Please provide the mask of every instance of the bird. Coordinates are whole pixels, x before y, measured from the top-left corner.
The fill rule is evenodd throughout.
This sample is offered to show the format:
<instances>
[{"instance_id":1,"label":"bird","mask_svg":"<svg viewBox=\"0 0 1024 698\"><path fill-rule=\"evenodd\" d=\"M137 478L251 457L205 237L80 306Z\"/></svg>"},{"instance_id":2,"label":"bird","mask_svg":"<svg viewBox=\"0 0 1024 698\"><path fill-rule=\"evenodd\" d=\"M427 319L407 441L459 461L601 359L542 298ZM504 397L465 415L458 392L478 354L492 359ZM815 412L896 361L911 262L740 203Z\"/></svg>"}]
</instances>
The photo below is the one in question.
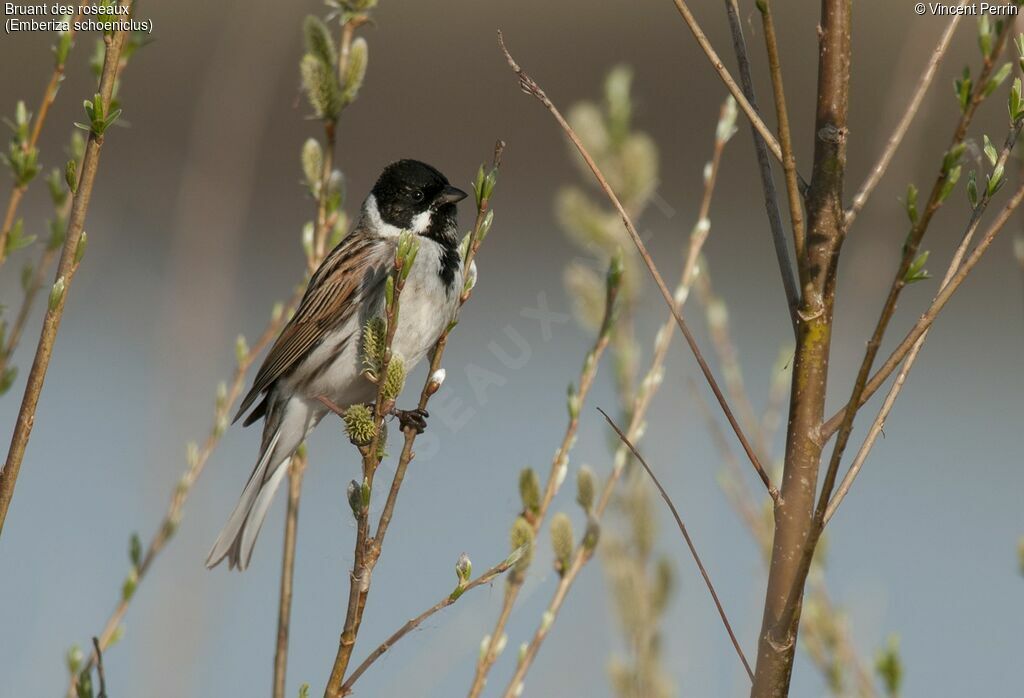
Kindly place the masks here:
<instances>
[{"instance_id":1,"label":"bird","mask_svg":"<svg viewBox=\"0 0 1024 698\"><path fill-rule=\"evenodd\" d=\"M232 423L248 412L242 426L264 419L259 457L237 504L207 557L206 566L212 569L226 558L230 569L245 570L249 565L257 535L297 448L328 412L322 397L342 408L374 401L378 388L364 373L361 348L363 328L370 319L384 316L386 280L392 268L400 235L405 231L415 234L420 247L401 295L401 311L393 340L391 353L400 357L409 371L434 345L455 314L465 281L457 222L457 203L467 196L434 167L418 160L405 159L386 165L363 204L355 225L312 274L300 303L267 354ZM395 411L406 424L420 431L425 427L425 411Z\"/></svg>"}]
</instances>

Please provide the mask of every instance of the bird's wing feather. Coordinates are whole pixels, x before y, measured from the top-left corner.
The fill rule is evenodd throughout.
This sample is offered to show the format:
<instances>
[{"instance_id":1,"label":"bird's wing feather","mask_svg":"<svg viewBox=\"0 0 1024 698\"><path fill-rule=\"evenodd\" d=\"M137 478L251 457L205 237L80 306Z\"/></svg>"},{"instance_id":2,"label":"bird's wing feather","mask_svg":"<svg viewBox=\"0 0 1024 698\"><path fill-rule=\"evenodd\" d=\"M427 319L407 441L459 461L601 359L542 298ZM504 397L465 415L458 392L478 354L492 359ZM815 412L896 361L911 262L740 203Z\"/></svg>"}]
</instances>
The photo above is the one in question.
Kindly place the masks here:
<instances>
[{"instance_id":1,"label":"bird's wing feather","mask_svg":"<svg viewBox=\"0 0 1024 698\"><path fill-rule=\"evenodd\" d=\"M252 387L241 404L235 420L245 413L258 396L269 389L276 380L288 372L322 340L325 334L351 317L358 307L368 279L383 275L372 273L380 270L388 259L390 247L386 241L353 231L327 256L311 279L304 296L294 316L285 327L265 358L257 374Z\"/></svg>"}]
</instances>

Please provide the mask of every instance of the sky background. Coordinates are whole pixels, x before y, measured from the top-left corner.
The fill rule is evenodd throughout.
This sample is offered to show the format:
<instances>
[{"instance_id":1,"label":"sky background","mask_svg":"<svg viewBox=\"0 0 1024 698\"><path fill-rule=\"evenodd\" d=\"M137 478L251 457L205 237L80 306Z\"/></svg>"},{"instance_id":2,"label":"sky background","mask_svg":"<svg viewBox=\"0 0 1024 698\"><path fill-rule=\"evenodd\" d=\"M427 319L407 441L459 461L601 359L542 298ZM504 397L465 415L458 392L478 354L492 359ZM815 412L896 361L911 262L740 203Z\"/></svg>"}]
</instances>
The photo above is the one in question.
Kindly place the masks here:
<instances>
[{"instance_id":1,"label":"sky background","mask_svg":"<svg viewBox=\"0 0 1024 698\"><path fill-rule=\"evenodd\" d=\"M299 182L299 146L319 131L297 89L302 17L320 3L182 1L139 5L155 25L152 43L134 57L122 81L125 127L109 134L87 224L89 251L74 284L0 550L0 696L58 696L65 690L64 653L100 631L120 592L132 530L149 540L185 467L185 442L206 437L217 383L233 371L235 335L254 337L303 272L300 230L312 211ZM555 322L550 334L522 312L544 303L565 320L570 307L560 274L574 253L552 215L556 190L580 178L551 116L519 91L494 42L499 26L520 61L561 107L599 95L604 72L620 62L635 68L636 121L660 146L662 208L650 208L640 225L666 278L673 278L695 214L723 89L670 2L383 2L366 34L371 56L364 90L341 124L338 151L354 210L385 163L403 156L435 163L457 185L467 184L499 136L508 142L493 229L479 260L480 281L445 357L448 377L408 477L375 579L355 659L452 588L456 556L466 551L480 571L506 556L508 528L517 512L516 474L527 464L545 473L565 425L564 385L575 377L591 339L574 321ZM1024 284L1010 249L1016 223L997 242L936 325L874 453L830 529L828 584L868 662L890 633L900 634L908 696L1017 695L1024 596L1015 550L1024 526L1021 426L1024 421ZM140 587L128 613L124 640L105 655L110 696L266 695L270 689L284 503L275 503L246 574L203 568L204 557L240 492L256 455L259 433L232 427L187 502L179 532ZM765 583L758 552L716 485L721 462L687 386L698 368L677 339L641 446L685 517L749 656L754 657ZM964 20L909 136L844 246L834 340L830 412L843 402L896 264L907 223L899 200L910 180L927 191L958 116L950 84L965 64L979 65L973 19ZM319 696L332 662L342 621L354 529L343 491L359 465L335 422L327 421L312 438L300 520L287 695L307 680ZM742 126L724 157L706 251L718 292L726 299L751 394L761 405L789 328L764 214L749 131ZM863 179L895 124L946 20L915 16L910 2L855 3L847 197ZM360 696L449 696L465 694L481 639L493 624L504 591L502 582L475 591L401 642L360 681ZM666 618L665 658L681 696L745 695L745 678L690 558L658 502L659 548L675 560L681 587ZM600 563L583 571L528 679L525 696L609 696L605 666L619 643ZM812 148L817 13L808 4L780 4L776 9L797 159L808 173ZM0 37L0 111L10 115L18 98L35 105L50 71L47 34ZM531 635L556 583L545 534L487 695L505 687L518 645ZM80 42L41 141L43 164L57 166L82 99L93 92L86 62L92 42ZM616 404L610 374L602 372L593 391L569 465L608 473L605 432L593 406ZM929 232L930 268L940 276L969 214L961 187L937 216ZM14 360L23 374L0 403L0 424L13 424L39 325L35 317ZM734 66L721 3L694 3L696 13L728 66ZM906 290L889 341L901 337L937 288L934 280ZM769 94L757 11L740 3L763 103ZM1005 88L983 108L970 136L1005 137ZM21 207L29 233L41 230L50 204L40 181ZM803 654L795 668L793 696L823 695L824 683ZM34 254L22 251L9 261L0 281L0 300L10 308L20 300L16 270ZM649 283L637 326L641 338L652 337L665 311ZM516 368L503 365L491 344L513 351L517 334L529 348ZM467 375L491 371L499 384L474 392ZM581 523L568 485L555 503ZM691 311L699 342L709 343L699 313Z\"/></svg>"}]
</instances>

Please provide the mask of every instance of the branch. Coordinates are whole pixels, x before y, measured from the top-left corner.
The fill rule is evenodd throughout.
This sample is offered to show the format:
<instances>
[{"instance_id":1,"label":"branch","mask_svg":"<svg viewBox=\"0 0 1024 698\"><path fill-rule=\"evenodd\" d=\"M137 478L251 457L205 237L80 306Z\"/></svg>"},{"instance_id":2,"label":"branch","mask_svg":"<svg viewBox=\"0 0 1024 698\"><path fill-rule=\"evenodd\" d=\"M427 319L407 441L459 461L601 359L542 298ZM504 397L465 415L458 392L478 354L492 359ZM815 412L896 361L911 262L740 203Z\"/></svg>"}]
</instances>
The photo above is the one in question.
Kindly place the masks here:
<instances>
[{"instance_id":1,"label":"branch","mask_svg":"<svg viewBox=\"0 0 1024 698\"><path fill-rule=\"evenodd\" d=\"M348 677L342 687L342 695L346 696L352 693L352 687L371 665L406 635L417 628L426 620L439 611L455 603L464 593L484 584L488 584L513 566L519 559L522 551L514 551L510 556L468 583L460 584L455 590L418 616L408 621L376 648Z\"/></svg>"},{"instance_id":2,"label":"branch","mask_svg":"<svg viewBox=\"0 0 1024 698\"><path fill-rule=\"evenodd\" d=\"M83 237L84 225L98 168L105 124L100 128L94 123L90 132L82 165L82 172L75 194L56 276L32 366L28 378L4 468L0 473L0 531L1 535L34 423L38 403L48 369L68 293L84 249L80 244ZM106 47L96 107L102 108L103 115L108 114L117 74L121 49L126 37L126 32L119 31L104 36ZM130 8L133 0L125 0Z\"/></svg>"},{"instance_id":3,"label":"branch","mask_svg":"<svg viewBox=\"0 0 1024 698\"><path fill-rule=\"evenodd\" d=\"M339 642L339 647L325 691L325 698L340 698L344 693L345 676L355 644L370 587L371 574L380 555L384 539L394 513L399 492L409 465L415 455L413 448L418 433L411 425L404 430L404 443L386 501L377 523L376 532L371 535L368 510L364 507L357 512L357 528L353 569L350 579L349 597L345 623ZM474 260L480 245L491 227L493 215L490 209L490 199L495 186L505 143L497 141L491 172L484 177L482 166L476 183L477 217L473 228L465 243L463 263L465 282L454 317L435 344L431 354L431 363L419 398L418 409L425 410L431 397L440 387L443 380L442 360L451 330L456 326L459 313L472 294L475 269ZM381 390L378 394L374 415L378 428L371 444L362 448L364 472L363 486L372 491L373 477L381 459L378 448L384 414ZM400 284L396 283L394 291L394 307L389 309L385 357L380 373L382 386L390 358L390 346L397 324L394 320L401 291Z\"/></svg>"},{"instance_id":4,"label":"branch","mask_svg":"<svg viewBox=\"0 0 1024 698\"><path fill-rule=\"evenodd\" d=\"M927 337L929 329L925 328L912 344L891 387L854 460L832 498L827 504L823 517L822 525L827 524L846 495L860 471L875 442L879 436L912 367ZM972 224L968 226L944 276L940 289L940 293L947 288L962 267L962 262L977 228L977 221L972 220ZM1020 188L1000 217L1004 222L1008 220L1013 210L1020 202L1024 187ZM990 240L989 236L992 231L985 233L985 238Z\"/></svg>"},{"instance_id":5,"label":"branch","mask_svg":"<svg viewBox=\"0 0 1024 698\"><path fill-rule=\"evenodd\" d=\"M68 32L59 34L58 43L54 48L55 60L53 71L42 96L39 107L34 117L33 124L28 140L22 145L23 152L27 154L36 153L39 139L50 108L55 100L65 72L66 60L73 45L75 20L78 16L77 12L70 24ZM18 207L28 187L28 182L16 182L11 191L0 232L0 267L5 262L10 231L14 225Z\"/></svg>"},{"instance_id":6,"label":"branch","mask_svg":"<svg viewBox=\"0 0 1024 698\"><path fill-rule=\"evenodd\" d=\"M904 113L886 144L881 156L859 189L845 215L845 226L848 230L883 177L918 110L934 78L938 68L949 46L962 15L954 15L934 50L929 61L917 82L917 87Z\"/></svg>"},{"instance_id":7,"label":"branch","mask_svg":"<svg viewBox=\"0 0 1024 698\"><path fill-rule=\"evenodd\" d=\"M289 641L291 605L292 601L296 542L300 497L304 472L308 463L304 448L293 456L288 473L288 493L279 599L279 607L272 694L273 698L284 698Z\"/></svg>"},{"instance_id":8,"label":"branch","mask_svg":"<svg viewBox=\"0 0 1024 698\"><path fill-rule=\"evenodd\" d=\"M807 282L807 261L805 257L806 235L802 198L800 193L787 109L778 47L773 18L770 7L770 0L761 0L756 4L761 14L778 122L779 141L782 155L782 163L785 177L798 271L803 285Z\"/></svg>"},{"instance_id":9,"label":"branch","mask_svg":"<svg viewBox=\"0 0 1024 698\"><path fill-rule=\"evenodd\" d=\"M711 580L690 536L678 512L671 499L650 467L639 452L622 431L602 409L598 407L599 411L620 439L629 449L641 464L654 483L663 499L669 508L702 576L736 652L752 683L753 672L742 650Z\"/></svg>"},{"instance_id":10,"label":"branch","mask_svg":"<svg viewBox=\"0 0 1024 698\"><path fill-rule=\"evenodd\" d=\"M552 115L583 157L603 190L622 218L626 230L655 281L698 363L706 379L749 459L773 500L777 502L779 498L778 491L772 483L737 421L688 327L676 305L671 293L665 284L631 219L595 162L575 132L537 83L520 68L506 48L500 30L498 36L499 43L510 66L519 79L521 89L526 93L535 97Z\"/></svg>"},{"instance_id":11,"label":"branch","mask_svg":"<svg viewBox=\"0 0 1024 698\"><path fill-rule=\"evenodd\" d=\"M734 80L714 49L690 10L683 0L673 0L677 9L716 72L765 142L777 160L783 162L783 152L774 135L761 118L756 109L750 102Z\"/></svg>"},{"instance_id":12,"label":"branch","mask_svg":"<svg viewBox=\"0 0 1024 698\"><path fill-rule=\"evenodd\" d=\"M943 163L924 208L919 217L915 214L912 226L903 245L903 254L892 282L887 297L866 348L850 398L841 414L830 418L820 430L819 438L822 444L837 430L846 431L852 428L853 418L857 409L878 388L870 389L871 381L867 380L902 290L906 284L904 280L911 265L917 257L920 244L936 211L940 208L952 185L959 178L960 167L958 163L968 128L978 107L984 101L989 80L995 67L995 60L1000 54L1013 27L1013 22L1007 22L1003 30L998 36L992 51L984 60L977 83L964 108L953 135L950 148L943 157ZM852 404L853 410L848 409Z\"/></svg>"},{"instance_id":13,"label":"branch","mask_svg":"<svg viewBox=\"0 0 1024 698\"><path fill-rule=\"evenodd\" d=\"M797 329L799 298L799 292L788 249L778 204L777 195L766 142L752 121L750 126L756 152L767 214L774 247L786 297L791 321L795 333ZM746 44L743 34L736 0L724 0L744 94L754 110L758 111Z\"/></svg>"},{"instance_id":14,"label":"branch","mask_svg":"<svg viewBox=\"0 0 1024 698\"><path fill-rule=\"evenodd\" d=\"M616 312L616 302L620 287L621 273L613 270L622 263L620 259L614 259L609 271L602 324L594 343L584 361L578 380L579 387L571 398L576 406L570 408L568 422L560 444L554 455L544 489L535 510L527 509L526 519L532 530L534 541L542 526L551 503L565 477L570 452L576 442L579 423L579 406L584 404L596 377L600 363L610 341L613 319ZM498 649L513 607L517 600L525 579L524 575L514 575L509 578L499 616L478 661L469 693L470 698L476 698L483 690L488 675L498 657Z\"/></svg>"}]
</instances>

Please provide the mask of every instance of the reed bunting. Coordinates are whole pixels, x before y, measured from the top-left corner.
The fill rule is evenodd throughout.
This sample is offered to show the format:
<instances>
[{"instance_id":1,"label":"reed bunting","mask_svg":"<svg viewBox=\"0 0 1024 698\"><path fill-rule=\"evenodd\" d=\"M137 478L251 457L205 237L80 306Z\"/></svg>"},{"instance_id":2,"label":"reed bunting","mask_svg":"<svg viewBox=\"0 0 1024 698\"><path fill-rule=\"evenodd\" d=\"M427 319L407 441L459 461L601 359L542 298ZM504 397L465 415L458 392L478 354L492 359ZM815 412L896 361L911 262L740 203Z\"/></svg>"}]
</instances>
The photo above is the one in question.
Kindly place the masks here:
<instances>
[{"instance_id":1,"label":"reed bunting","mask_svg":"<svg viewBox=\"0 0 1024 698\"><path fill-rule=\"evenodd\" d=\"M328 254L310 280L300 304L263 361L252 387L240 405L235 421L252 408L242 425L264 419L260 455L238 503L205 561L210 569L227 557L229 568L245 569L250 561L254 544L273 497L285 475L293 453L329 410L318 398L324 396L342 408L374 400L378 388L362 374L361 330L369 319L383 315L385 281L392 267L399 236L405 229L418 235L420 248L403 291L401 311L392 346L409 370L429 351L453 316L464 282L458 235L456 203L467 196L436 169L416 160L402 160L386 166L364 203L358 221L348 235ZM423 427L415 421L426 415L411 415L414 426Z\"/></svg>"}]
</instances>

